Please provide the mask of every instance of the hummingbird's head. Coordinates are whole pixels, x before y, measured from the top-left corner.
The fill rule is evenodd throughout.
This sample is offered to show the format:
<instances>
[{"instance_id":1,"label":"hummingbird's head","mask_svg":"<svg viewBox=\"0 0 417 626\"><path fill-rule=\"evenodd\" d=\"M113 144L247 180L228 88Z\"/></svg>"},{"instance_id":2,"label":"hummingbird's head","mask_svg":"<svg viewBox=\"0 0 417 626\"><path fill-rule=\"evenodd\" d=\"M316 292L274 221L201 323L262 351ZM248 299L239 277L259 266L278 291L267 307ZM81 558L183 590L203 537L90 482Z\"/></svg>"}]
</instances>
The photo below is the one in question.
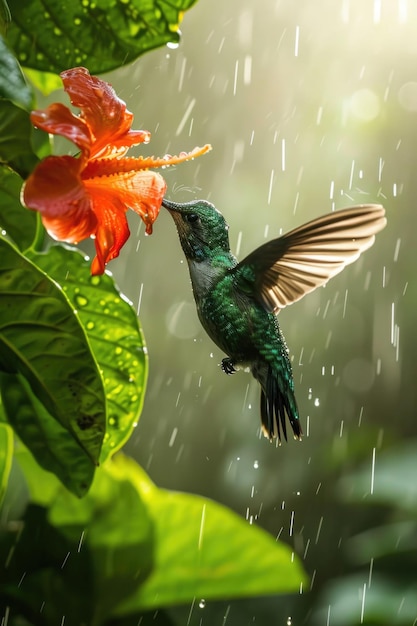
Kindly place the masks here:
<instances>
[{"instance_id":1,"label":"hummingbird's head","mask_svg":"<svg viewBox=\"0 0 417 626\"><path fill-rule=\"evenodd\" d=\"M163 199L162 204L170 213L176 225L182 247L187 259L201 261L212 257L213 253L229 252L228 226L222 214L210 202L203 200L198 200L185 203L176 203Z\"/></svg>"}]
</instances>

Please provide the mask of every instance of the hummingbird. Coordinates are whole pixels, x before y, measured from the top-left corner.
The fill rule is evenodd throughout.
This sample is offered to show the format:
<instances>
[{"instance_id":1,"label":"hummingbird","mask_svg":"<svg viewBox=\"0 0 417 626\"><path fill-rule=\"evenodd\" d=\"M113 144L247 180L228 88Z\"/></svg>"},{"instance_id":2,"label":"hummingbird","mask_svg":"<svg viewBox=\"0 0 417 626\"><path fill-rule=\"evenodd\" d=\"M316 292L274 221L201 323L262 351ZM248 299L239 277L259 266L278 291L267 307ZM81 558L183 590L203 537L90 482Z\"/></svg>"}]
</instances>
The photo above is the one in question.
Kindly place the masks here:
<instances>
[{"instance_id":1,"label":"hummingbird","mask_svg":"<svg viewBox=\"0 0 417 626\"><path fill-rule=\"evenodd\" d=\"M209 336L226 355L221 362L222 371L230 375L241 369L248 369L260 384L260 412L262 431L269 440L287 438L287 418L291 426L295 439L301 439L302 431L294 389L293 373L288 349L277 319L279 311L325 283L358 257L374 243L375 234L386 226L385 211L381 205L366 204L335 211L311 221L260 246L239 262L230 250L228 226L222 214L207 200L198 200L182 203L173 202L164 198L162 204L170 213L176 225L181 245L187 261L199 320Z\"/></svg>"}]
</instances>

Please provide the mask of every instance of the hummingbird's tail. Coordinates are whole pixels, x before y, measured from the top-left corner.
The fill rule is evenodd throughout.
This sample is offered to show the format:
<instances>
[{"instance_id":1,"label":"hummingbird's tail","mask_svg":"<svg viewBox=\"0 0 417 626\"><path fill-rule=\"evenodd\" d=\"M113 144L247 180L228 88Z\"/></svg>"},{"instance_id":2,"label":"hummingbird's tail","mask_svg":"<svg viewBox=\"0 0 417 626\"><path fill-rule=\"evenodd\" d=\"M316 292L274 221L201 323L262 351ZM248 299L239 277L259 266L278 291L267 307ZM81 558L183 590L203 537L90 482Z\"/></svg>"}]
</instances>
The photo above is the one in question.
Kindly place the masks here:
<instances>
[{"instance_id":1,"label":"hummingbird's tail","mask_svg":"<svg viewBox=\"0 0 417 626\"><path fill-rule=\"evenodd\" d=\"M302 434L297 405L294 393L291 385L286 382L284 383L285 389L282 389L282 381L279 380L271 365L266 363L258 364L252 370L252 374L260 383L261 387L260 410L261 414L262 428L264 435L272 441L275 437L281 442L281 429L284 438L287 440L287 434L286 419L288 418L296 439L300 439Z\"/></svg>"}]
</instances>

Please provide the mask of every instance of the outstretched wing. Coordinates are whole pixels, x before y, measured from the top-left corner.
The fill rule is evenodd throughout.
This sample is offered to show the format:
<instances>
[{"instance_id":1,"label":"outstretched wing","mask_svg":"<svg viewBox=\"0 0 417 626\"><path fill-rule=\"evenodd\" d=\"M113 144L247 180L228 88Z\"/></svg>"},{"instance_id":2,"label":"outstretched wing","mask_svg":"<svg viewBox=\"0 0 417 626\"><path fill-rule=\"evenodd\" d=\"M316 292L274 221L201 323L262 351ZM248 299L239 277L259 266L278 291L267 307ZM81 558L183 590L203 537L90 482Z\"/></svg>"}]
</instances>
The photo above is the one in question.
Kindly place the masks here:
<instances>
[{"instance_id":1,"label":"outstretched wing","mask_svg":"<svg viewBox=\"0 0 417 626\"><path fill-rule=\"evenodd\" d=\"M250 254L234 268L239 287L246 291L250 287L267 310L275 313L322 285L359 257L362 252L373 245L376 233L386 226L385 211L381 205L369 204L356 206L325 215L289 232L283 236L264 244Z\"/></svg>"}]
</instances>

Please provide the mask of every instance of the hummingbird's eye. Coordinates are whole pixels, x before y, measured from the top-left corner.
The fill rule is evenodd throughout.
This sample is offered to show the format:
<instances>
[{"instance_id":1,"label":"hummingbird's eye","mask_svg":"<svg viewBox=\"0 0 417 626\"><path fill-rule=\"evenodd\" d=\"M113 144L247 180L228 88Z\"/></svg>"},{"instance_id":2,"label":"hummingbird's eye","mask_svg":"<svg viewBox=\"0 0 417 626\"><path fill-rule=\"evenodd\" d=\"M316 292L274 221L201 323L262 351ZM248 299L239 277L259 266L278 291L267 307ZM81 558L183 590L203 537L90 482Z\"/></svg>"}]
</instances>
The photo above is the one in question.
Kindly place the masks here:
<instances>
[{"instance_id":1,"label":"hummingbird's eye","mask_svg":"<svg viewBox=\"0 0 417 626\"><path fill-rule=\"evenodd\" d=\"M185 217L186 221L190 223L194 223L198 221L200 219L198 215L194 213L190 213L192 214L187 214Z\"/></svg>"}]
</instances>

